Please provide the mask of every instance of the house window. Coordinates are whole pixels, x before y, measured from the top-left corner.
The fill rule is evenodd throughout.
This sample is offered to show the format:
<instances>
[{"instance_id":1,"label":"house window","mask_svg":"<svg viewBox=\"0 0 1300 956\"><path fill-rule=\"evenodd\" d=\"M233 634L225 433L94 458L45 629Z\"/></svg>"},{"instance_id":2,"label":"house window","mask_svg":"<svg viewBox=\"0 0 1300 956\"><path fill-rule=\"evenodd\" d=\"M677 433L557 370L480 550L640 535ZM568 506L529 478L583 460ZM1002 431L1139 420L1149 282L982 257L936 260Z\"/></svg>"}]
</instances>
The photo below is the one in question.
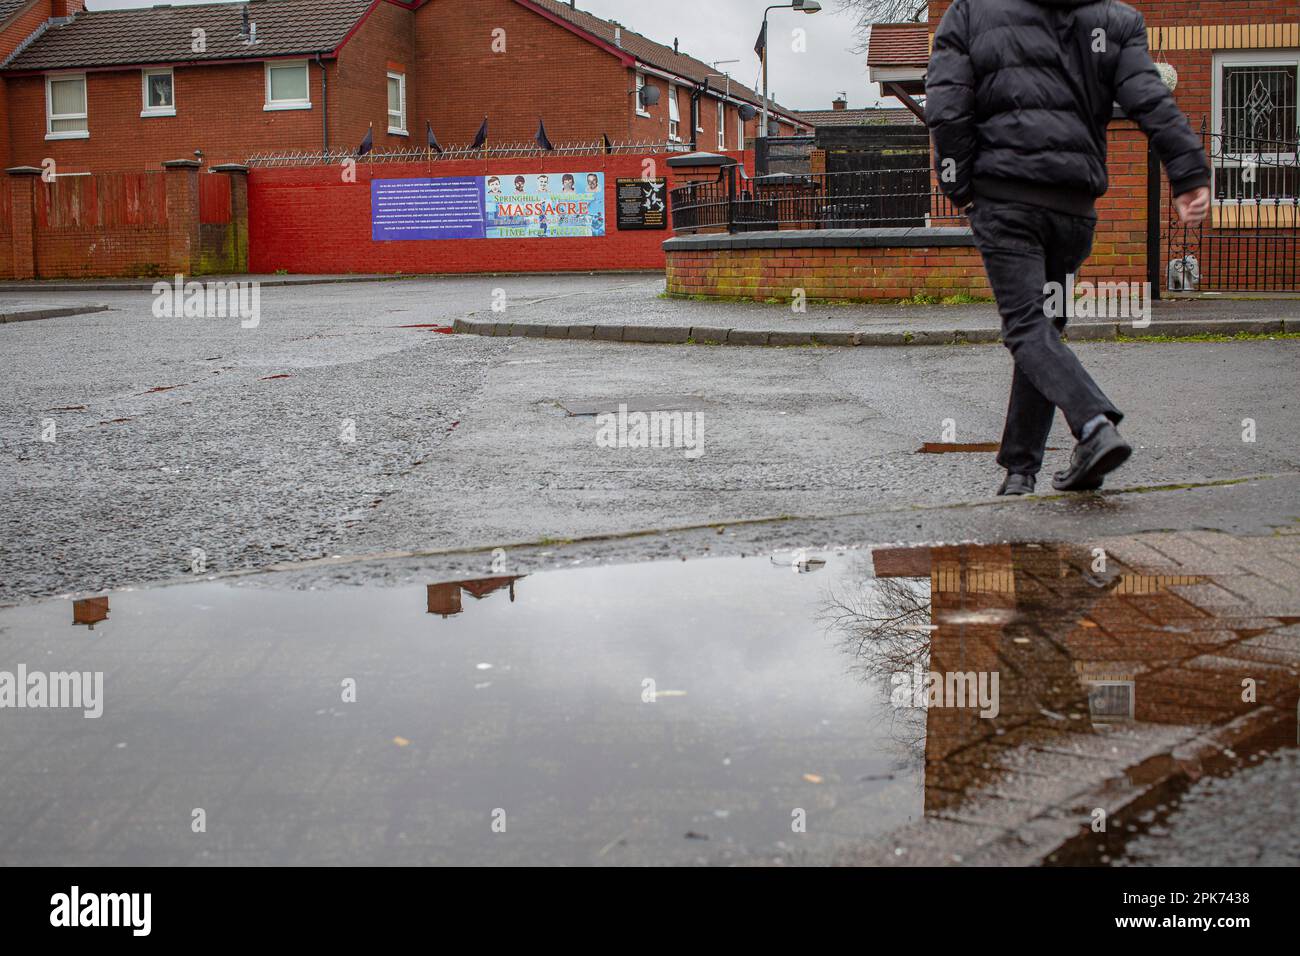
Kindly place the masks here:
<instances>
[{"instance_id":1,"label":"house window","mask_svg":"<svg viewBox=\"0 0 1300 956\"><path fill-rule=\"evenodd\" d=\"M400 73L388 72L387 77L388 119L388 132L393 134L408 135L406 121L405 75Z\"/></svg>"},{"instance_id":2,"label":"house window","mask_svg":"<svg viewBox=\"0 0 1300 956\"><path fill-rule=\"evenodd\" d=\"M670 85L669 90L668 102L669 108L669 139L674 142L680 141L680 112L677 92L677 87Z\"/></svg>"},{"instance_id":3,"label":"house window","mask_svg":"<svg viewBox=\"0 0 1300 956\"><path fill-rule=\"evenodd\" d=\"M642 94L647 82L645 74L639 73L636 76L636 98L635 109L638 116L649 117L650 113L645 107L642 102Z\"/></svg>"},{"instance_id":4,"label":"house window","mask_svg":"<svg viewBox=\"0 0 1300 956\"><path fill-rule=\"evenodd\" d=\"M1297 161L1297 141L1300 137L1300 52L1227 53L1216 58L1214 72L1214 130L1216 137L1211 146L1214 169L1214 195L1222 202L1292 200L1300 196L1300 165Z\"/></svg>"},{"instance_id":5,"label":"house window","mask_svg":"<svg viewBox=\"0 0 1300 956\"><path fill-rule=\"evenodd\" d=\"M725 138L726 140L725 118L726 112L725 103L719 101L717 104L717 149L722 150L726 149Z\"/></svg>"},{"instance_id":6,"label":"house window","mask_svg":"<svg viewBox=\"0 0 1300 956\"><path fill-rule=\"evenodd\" d=\"M289 62L278 61L266 63L266 97L265 110L310 109L309 78L307 61Z\"/></svg>"},{"instance_id":7,"label":"house window","mask_svg":"<svg viewBox=\"0 0 1300 956\"><path fill-rule=\"evenodd\" d=\"M172 69L148 69L142 71L142 117L157 116L175 116L174 85L174 77Z\"/></svg>"},{"instance_id":8,"label":"house window","mask_svg":"<svg viewBox=\"0 0 1300 956\"><path fill-rule=\"evenodd\" d=\"M88 122L86 80L85 73L46 76L47 127L46 139L72 139L89 137Z\"/></svg>"},{"instance_id":9,"label":"house window","mask_svg":"<svg viewBox=\"0 0 1300 956\"><path fill-rule=\"evenodd\" d=\"M745 120L737 113L737 149L742 150L745 148Z\"/></svg>"}]
</instances>

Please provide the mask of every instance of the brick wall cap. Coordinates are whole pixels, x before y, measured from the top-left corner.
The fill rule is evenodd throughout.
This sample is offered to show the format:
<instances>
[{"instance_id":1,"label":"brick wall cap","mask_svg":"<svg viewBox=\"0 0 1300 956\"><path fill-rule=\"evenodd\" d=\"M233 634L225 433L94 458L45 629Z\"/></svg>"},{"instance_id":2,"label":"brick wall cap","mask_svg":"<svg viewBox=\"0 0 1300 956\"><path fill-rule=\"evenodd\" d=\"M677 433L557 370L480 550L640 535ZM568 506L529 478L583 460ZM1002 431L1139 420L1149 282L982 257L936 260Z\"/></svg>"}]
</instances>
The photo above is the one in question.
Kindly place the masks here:
<instances>
[{"instance_id":1,"label":"brick wall cap","mask_svg":"<svg viewBox=\"0 0 1300 956\"><path fill-rule=\"evenodd\" d=\"M42 169L37 167L27 166L16 166L5 169L6 173L13 176L38 175L42 175Z\"/></svg>"},{"instance_id":2,"label":"brick wall cap","mask_svg":"<svg viewBox=\"0 0 1300 956\"><path fill-rule=\"evenodd\" d=\"M213 172L224 173L239 173L248 174L249 168L247 165L238 163L225 163L211 167Z\"/></svg>"},{"instance_id":3,"label":"brick wall cap","mask_svg":"<svg viewBox=\"0 0 1300 956\"><path fill-rule=\"evenodd\" d=\"M739 165L738 160L724 155L708 152L696 152L683 155L673 156L667 160L667 164L670 168L693 167L718 167L734 165Z\"/></svg>"},{"instance_id":4,"label":"brick wall cap","mask_svg":"<svg viewBox=\"0 0 1300 956\"><path fill-rule=\"evenodd\" d=\"M667 252L743 249L833 248L946 247L968 247L974 245L973 232L967 227L882 227L855 229L787 230L731 234L706 234L674 237L665 241L662 248Z\"/></svg>"},{"instance_id":5,"label":"brick wall cap","mask_svg":"<svg viewBox=\"0 0 1300 956\"><path fill-rule=\"evenodd\" d=\"M165 168L198 168L202 165L198 160L186 159L175 159L177 160L164 161L161 165Z\"/></svg>"}]
</instances>

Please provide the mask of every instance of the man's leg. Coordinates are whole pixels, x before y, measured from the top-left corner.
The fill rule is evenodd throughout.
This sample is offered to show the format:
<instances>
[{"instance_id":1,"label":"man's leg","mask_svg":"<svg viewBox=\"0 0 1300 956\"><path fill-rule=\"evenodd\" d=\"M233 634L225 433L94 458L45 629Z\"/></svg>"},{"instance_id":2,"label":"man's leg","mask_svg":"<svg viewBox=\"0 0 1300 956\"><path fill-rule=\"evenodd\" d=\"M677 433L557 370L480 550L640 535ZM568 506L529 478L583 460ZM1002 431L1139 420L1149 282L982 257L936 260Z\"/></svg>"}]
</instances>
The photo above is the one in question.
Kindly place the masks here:
<instances>
[{"instance_id":1,"label":"man's leg","mask_svg":"<svg viewBox=\"0 0 1300 956\"><path fill-rule=\"evenodd\" d=\"M1123 415L1113 406L1060 337L1060 332L1047 315L1047 246L1060 238L1050 219L1055 214L1022 204L1001 203L978 199L972 225L1002 319L1004 343L1011 352L1017 369L1040 396L1062 411L1077 438L1086 423L1100 414L1117 423ZM1041 405L1036 406L1027 390L1022 388L1018 396L1030 404L1023 418L1032 434L1016 426L1014 438L1019 446L1037 441L1042 427ZM1019 463L1031 459L1033 452L1013 448L1007 458ZM1020 415L1017 393L1013 391L1013 411Z\"/></svg>"}]
</instances>

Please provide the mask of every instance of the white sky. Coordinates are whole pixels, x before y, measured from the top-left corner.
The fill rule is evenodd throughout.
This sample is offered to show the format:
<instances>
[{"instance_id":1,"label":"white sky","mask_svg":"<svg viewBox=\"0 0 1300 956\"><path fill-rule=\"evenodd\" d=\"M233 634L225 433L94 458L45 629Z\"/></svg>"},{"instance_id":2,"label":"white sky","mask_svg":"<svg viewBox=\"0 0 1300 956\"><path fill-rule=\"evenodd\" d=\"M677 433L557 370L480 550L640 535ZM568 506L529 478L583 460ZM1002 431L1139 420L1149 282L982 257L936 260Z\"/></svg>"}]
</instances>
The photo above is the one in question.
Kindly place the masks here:
<instances>
[{"instance_id":1,"label":"white sky","mask_svg":"<svg viewBox=\"0 0 1300 956\"><path fill-rule=\"evenodd\" d=\"M878 89L867 83L861 55L853 53L855 18L836 12L836 0L822 0L825 9L812 16L785 9L771 12L771 52L769 58L769 79L772 95L787 109L828 109L838 92L847 92L850 108L873 105L879 100ZM706 62L738 58L738 63L721 65L719 72L730 72L736 80L759 89L759 62L753 50L765 8L772 0L578 0L578 8L620 23L668 46L678 37L683 51ZM88 0L87 7L92 10L153 6L149 0ZM795 27L807 30L807 53L793 52L791 32ZM174 5L213 0L169 0Z\"/></svg>"}]
</instances>

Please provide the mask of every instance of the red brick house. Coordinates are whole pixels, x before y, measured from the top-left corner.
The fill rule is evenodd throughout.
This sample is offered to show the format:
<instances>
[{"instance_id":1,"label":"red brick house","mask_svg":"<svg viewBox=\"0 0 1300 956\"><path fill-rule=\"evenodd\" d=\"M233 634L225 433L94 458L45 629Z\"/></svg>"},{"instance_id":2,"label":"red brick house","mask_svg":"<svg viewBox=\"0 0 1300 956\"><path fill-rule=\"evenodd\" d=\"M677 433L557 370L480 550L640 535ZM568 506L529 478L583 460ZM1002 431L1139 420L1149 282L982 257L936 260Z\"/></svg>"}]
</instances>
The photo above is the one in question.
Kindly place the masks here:
<instances>
[{"instance_id":1,"label":"red brick house","mask_svg":"<svg viewBox=\"0 0 1300 956\"><path fill-rule=\"evenodd\" d=\"M156 167L165 160L198 156L204 165L243 161L252 153L274 150L354 150L371 127L375 150L424 149L426 121L444 146L469 144L486 115L492 144L530 141L541 118L555 143L622 141L697 143L700 148L734 148L757 133L758 120L740 121L741 107L762 105L758 93L715 73L708 64L557 0L274 0L86 12L83 0L0 0L0 168L55 160L60 173ZM775 133L786 134L809 129L794 113L776 108ZM644 86L658 89L658 100L638 93Z\"/></svg>"}]
</instances>

